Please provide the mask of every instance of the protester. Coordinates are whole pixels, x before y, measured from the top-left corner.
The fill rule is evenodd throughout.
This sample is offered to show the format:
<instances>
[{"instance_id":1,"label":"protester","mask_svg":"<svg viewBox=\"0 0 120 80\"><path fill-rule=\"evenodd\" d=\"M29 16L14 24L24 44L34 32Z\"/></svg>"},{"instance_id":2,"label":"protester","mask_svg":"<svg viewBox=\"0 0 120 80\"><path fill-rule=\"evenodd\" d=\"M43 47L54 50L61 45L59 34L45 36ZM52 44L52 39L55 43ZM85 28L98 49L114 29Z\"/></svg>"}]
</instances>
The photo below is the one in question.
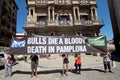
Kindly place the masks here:
<instances>
[{"instance_id":1,"label":"protester","mask_svg":"<svg viewBox=\"0 0 120 80\"><path fill-rule=\"evenodd\" d=\"M13 59L11 55L8 55L5 65L5 77L7 77L10 76L8 77L12 76L12 69Z\"/></svg>"},{"instance_id":2,"label":"protester","mask_svg":"<svg viewBox=\"0 0 120 80\"><path fill-rule=\"evenodd\" d=\"M76 57L75 62L75 73L77 73L81 74L81 60L80 55L75 54L75 59Z\"/></svg>"},{"instance_id":3,"label":"protester","mask_svg":"<svg viewBox=\"0 0 120 80\"><path fill-rule=\"evenodd\" d=\"M31 62L31 68L32 72L31 77L36 76L37 78L37 70L38 62L39 60L37 55L32 55L30 56Z\"/></svg>"},{"instance_id":4,"label":"protester","mask_svg":"<svg viewBox=\"0 0 120 80\"><path fill-rule=\"evenodd\" d=\"M103 61L105 73L106 73L108 68L109 72L113 72L111 70L111 63L110 65L111 61L110 59L111 57L111 53L110 55L109 51L107 51L107 54L103 56Z\"/></svg>"},{"instance_id":5,"label":"protester","mask_svg":"<svg viewBox=\"0 0 120 80\"><path fill-rule=\"evenodd\" d=\"M68 74L68 63L69 65L68 55L66 54L64 54L62 55L63 59L63 66L62 75L64 75L64 74L68 76L67 72Z\"/></svg>"}]
</instances>

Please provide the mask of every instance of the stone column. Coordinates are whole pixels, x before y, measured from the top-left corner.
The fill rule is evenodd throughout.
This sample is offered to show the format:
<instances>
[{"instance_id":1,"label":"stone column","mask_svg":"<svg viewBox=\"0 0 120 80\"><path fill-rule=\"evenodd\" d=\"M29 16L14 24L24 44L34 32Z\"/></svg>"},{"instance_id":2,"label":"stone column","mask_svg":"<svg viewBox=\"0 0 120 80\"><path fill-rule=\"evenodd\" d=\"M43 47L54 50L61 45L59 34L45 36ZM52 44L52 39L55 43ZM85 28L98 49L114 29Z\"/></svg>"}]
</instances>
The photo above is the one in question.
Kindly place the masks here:
<instances>
[{"instance_id":1,"label":"stone column","mask_svg":"<svg viewBox=\"0 0 120 80\"><path fill-rule=\"evenodd\" d=\"M36 15L35 10L35 6L33 9L33 17L37 16Z\"/></svg>"},{"instance_id":2,"label":"stone column","mask_svg":"<svg viewBox=\"0 0 120 80\"><path fill-rule=\"evenodd\" d=\"M97 36L97 33L95 31L94 36Z\"/></svg>"},{"instance_id":3,"label":"stone column","mask_svg":"<svg viewBox=\"0 0 120 80\"><path fill-rule=\"evenodd\" d=\"M55 23L56 23L57 26L58 24L58 20L59 22L58 17L59 19L59 14L57 14Z\"/></svg>"},{"instance_id":4,"label":"stone column","mask_svg":"<svg viewBox=\"0 0 120 80\"><path fill-rule=\"evenodd\" d=\"M95 10L95 20L98 21L98 17L96 7Z\"/></svg>"},{"instance_id":5,"label":"stone column","mask_svg":"<svg viewBox=\"0 0 120 80\"><path fill-rule=\"evenodd\" d=\"M76 20L76 18L75 7L73 7L74 17L75 22Z\"/></svg>"},{"instance_id":6,"label":"stone column","mask_svg":"<svg viewBox=\"0 0 120 80\"><path fill-rule=\"evenodd\" d=\"M79 22L80 20L79 10L79 6L77 9L78 17Z\"/></svg>"},{"instance_id":7,"label":"stone column","mask_svg":"<svg viewBox=\"0 0 120 80\"><path fill-rule=\"evenodd\" d=\"M30 20L30 7L28 10L27 21L28 23Z\"/></svg>"},{"instance_id":8,"label":"stone column","mask_svg":"<svg viewBox=\"0 0 120 80\"><path fill-rule=\"evenodd\" d=\"M91 8L91 17L92 21L94 21L93 12L93 8Z\"/></svg>"},{"instance_id":9,"label":"stone column","mask_svg":"<svg viewBox=\"0 0 120 80\"><path fill-rule=\"evenodd\" d=\"M70 21L70 25L73 25L73 19L71 13L69 13Z\"/></svg>"},{"instance_id":10,"label":"stone column","mask_svg":"<svg viewBox=\"0 0 120 80\"><path fill-rule=\"evenodd\" d=\"M32 21L37 22L37 18L35 10L35 7L33 7L33 16L34 20Z\"/></svg>"},{"instance_id":11,"label":"stone column","mask_svg":"<svg viewBox=\"0 0 120 80\"><path fill-rule=\"evenodd\" d=\"M50 7L48 7L48 21L50 21Z\"/></svg>"},{"instance_id":12,"label":"stone column","mask_svg":"<svg viewBox=\"0 0 120 80\"><path fill-rule=\"evenodd\" d=\"M53 21L55 20L54 8L54 6L52 9Z\"/></svg>"},{"instance_id":13,"label":"stone column","mask_svg":"<svg viewBox=\"0 0 120 80\"><path fill-rule=\"evenodd\" d=\"M28 9L28 16L30 16L30 9Z\"/></svg>"}]
</instances>

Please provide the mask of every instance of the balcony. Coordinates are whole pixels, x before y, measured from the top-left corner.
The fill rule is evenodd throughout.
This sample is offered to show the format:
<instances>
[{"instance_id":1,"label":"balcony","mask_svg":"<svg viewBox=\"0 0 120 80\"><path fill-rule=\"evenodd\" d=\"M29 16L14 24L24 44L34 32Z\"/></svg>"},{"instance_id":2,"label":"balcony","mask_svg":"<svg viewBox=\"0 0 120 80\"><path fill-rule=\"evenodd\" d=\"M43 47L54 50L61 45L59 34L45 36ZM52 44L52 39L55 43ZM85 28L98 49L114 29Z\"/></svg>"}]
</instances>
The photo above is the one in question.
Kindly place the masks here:
<instances>
[{"instance_id":1,"label":"balcony","mask_svg":"<svg viewBox=\"0 0 120 80\"><path fill-rule=\"evenodd\" d=\"M56 0L55 3L55 4L60 5L71 5L72 4L71 0Z\"/></svg>"},{"instance_id":2,"label":"balcony","mask_svg":"<svg viewBox=\"0 0 120 80\"><path fill-rule=\"evenodd\" d=\"M77 25L79 25L89 26L100 25L104 25L104 22L99 20L100 21L96 21L86 20L85 21L79 20L81 21L77 20L79 21L74 21L74 24Z\"/></svg>"},{"instance_id":3,"label":"balcony","mask_svg":"<svg viewBox=\"0 0 120 80\"><path fill-rule=\"evenodd\" d=\"M57 22L57 21L50 20L52 21L48 21L48 26L56 26Z\"/></svg>"},{"instance_id":4,"label":"balcony","mask_svg":"<svg viewBox=\"0 0 120 80\"><path fill-rule=\"evenodd\" d=\"M79 4L79 0L72 0L72 4Z\"/></svg>"},{"instance_id":5,"label":"balcony","mask_svg":"<svg viewBox=\"0 0 120 80\"><path fill-rule=\"evenodd\" d=\"M80 5L89 5L90 3L90 1L88 0L81 0L79 1Z\"/></svg>"},{"instance_id":6,"label":"balcony","mask_svg":"<svg viewBox=\"0 0 120 80\"><path fill-rule=\"evenodd\" d=\"M47 5L48 1L49 0L37 0L35 1L36 5Z\"/></svg>"},{"instance_id":7,"label":"balcony","mask_svg":"<svg viewBox=\"0 0 120 80\"><path fill-rule=\"evenodd\" d=\"M28 0L28 5L35 5L35 1L32 1Z\"/></svg>"},{"instance_id":8,"label":"balcony","mask_svg":"<svg viewBox=\"0 0 120 80\"><path fill-rule=\"evenodd\" d=\"M48 4L54 4L55 2L55 0L48 0Z\"/></svg>"},{"instance_id":9,"label":"balcony","mask_svg":"<svg viewBox=\"0 0 120 80\"><path fill-rule=\"evenodd\" d=\"M58 21L60 27L61 26L72 26L73 24L71 23L73 22L68 20L64 21L60 20L62 21Z\"/></svg>"},{"instance_id":10,"label":"balcony","mask_svg":"<svg viewBox=\"0 0 120 80\"><path fill-rule=\"evenodd\" d=\"M38 23L34 22L24 22L24 26L27 27L36 27L36 24Z\"/></svg>"},{"instance_id":11,"label":"balcony","mask_svg":"<svg viewBox=\"0 0 120 80\"><path fill-rule=\"evenodd\" d=\"M25 22L24 25L26 27L40 27L53 26L73 26L73 22L71 21L40 21L38 22Z\"/></svg>"},{"instance_id":12,"label":"balcony","mask_svg":"<svg viewBox=\"0 0 120 80\"><path fill-rule=\"evenodd\" d=\"M35 24L35 25L39 27L43 27L47 26L47 22L45 21L40 21Z\"/></svg>"}]
</instances>

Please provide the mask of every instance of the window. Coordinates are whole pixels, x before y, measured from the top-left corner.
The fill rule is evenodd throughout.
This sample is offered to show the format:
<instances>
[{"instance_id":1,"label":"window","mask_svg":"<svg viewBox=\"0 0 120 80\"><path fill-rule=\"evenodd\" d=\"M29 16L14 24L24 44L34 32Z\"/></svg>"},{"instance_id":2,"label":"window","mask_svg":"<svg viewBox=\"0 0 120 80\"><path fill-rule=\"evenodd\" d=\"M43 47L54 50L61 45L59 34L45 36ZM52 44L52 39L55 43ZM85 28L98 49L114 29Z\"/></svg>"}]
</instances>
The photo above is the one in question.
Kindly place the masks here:
<instances>
[{"instance_id":1,"label":"window","mask_svg":"<svg viewBox=\"0 0 120 80\"><path fill-rule=\"evenodd\" d=\"M67 15L63 15L59 17L60 23L60 25L68 25L70 20L69 16Z\"/></svg>"},{"instance_id":2,"label":"window","mask_svg":"<svg viewBox=\"0 0 120 80\"><path fill-rule=\"evenodd\" d=\"M76 17L77 21L78 19L78 13L77 9L75 9Z\"/></svg>"},{"instance_id":3,"label":"window","mask_svg":"<svg viewBox=\"0 0 120 80\"><path fill-rule=\"evenodd\" d=\"M33 9L31 9L30 12L33 17Z\"/></svg>"},{"instance_id":4,"label":"window","mask_svg":"<svg viewBox=\"0 0 120 80\"><path fill-rule=\"evenodd\" d=\"M39 25L44 26L46 25L46 16L37 16L37 22L39 22Z\"/></svg>"},{"instance_id":5,"label":"window","mask_svg":"<svg viewBox=\"0 0 120 80\"><path fill-rule=\"evenodd\" d=\"M88 16L86 15L82 15L81 14L80 19L84 21L87 20L88 20Z\"/></svg>"},{"instance_id":6,"label":"window","mask_svg":"<svg viewBox=\"0 0 120 80\"><path fill-rule=\"evenodd\" d=\"M93 9L93 14L95 20L96 18L95 13L95 9Z\"/></svg>"}]
</instances>

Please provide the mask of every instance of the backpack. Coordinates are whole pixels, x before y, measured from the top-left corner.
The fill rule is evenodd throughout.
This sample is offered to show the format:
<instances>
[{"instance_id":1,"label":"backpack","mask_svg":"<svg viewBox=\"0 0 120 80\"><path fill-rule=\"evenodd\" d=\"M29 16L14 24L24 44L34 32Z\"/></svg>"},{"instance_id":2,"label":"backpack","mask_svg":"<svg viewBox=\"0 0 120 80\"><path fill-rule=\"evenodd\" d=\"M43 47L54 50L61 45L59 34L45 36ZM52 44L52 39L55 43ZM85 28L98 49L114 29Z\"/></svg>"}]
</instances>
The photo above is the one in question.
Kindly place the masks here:
<instances>
[{"instance_id":1,"label":"backpack","mask_svg":"<svg viewBox=\"0 0 120 80\"><path fill-rule=\"evenodd\" d=\"M64 58L64 63L69 63L68 58Z\"/></svg>"}]
</instances>

